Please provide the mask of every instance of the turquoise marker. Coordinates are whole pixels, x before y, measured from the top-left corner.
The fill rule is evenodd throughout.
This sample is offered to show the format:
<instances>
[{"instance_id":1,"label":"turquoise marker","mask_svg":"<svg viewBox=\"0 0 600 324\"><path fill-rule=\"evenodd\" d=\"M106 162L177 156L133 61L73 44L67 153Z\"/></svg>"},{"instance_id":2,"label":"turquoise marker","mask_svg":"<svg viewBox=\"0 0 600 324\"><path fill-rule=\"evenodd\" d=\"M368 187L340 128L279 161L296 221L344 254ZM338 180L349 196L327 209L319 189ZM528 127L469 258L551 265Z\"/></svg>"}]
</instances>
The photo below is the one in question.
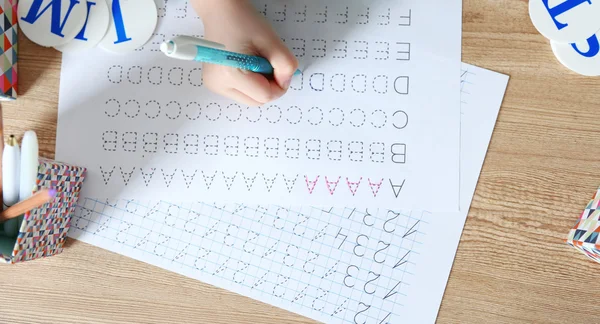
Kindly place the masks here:
<instances>
[{"instance_id":1,"label":"turquoise marker","mask_svg":"<svg viewBox=\"0 0 600 324\"><path fill-rule=\"evenodd\" d=\"M209 41L188 36L179 36L171 40L161 44L160 49L163 53L169 57L184 60L201 62L232 67L268 75L273 74L273 68L269 61L262 57L249 55L226 51L224 45ZM298 69L294 75L301 73Z\"/></svg>"}]
</instances>

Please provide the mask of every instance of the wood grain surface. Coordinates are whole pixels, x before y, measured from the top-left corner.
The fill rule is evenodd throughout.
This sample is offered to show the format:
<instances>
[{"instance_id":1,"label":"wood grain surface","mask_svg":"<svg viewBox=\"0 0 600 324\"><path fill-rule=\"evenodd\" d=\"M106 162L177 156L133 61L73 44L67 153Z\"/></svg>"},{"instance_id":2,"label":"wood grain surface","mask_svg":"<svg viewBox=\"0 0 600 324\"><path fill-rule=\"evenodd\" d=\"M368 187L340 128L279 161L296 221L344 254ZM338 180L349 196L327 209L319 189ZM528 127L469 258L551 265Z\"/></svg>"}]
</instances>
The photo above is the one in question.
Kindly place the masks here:
<instances>
[{"instance_id":1,"label":"wood grain surface","mask_svg":"<svg viewBox=\"0 0 600 324\"><path fill-rule=\"evenodd\" d=\"M578 216L600 183L600 129L597 116L600 112L600 78L579 77L563 68L553 56L548 41L538 34L530 22L526 0L464 0L463 61L510 75L511 79L457 254L438 318L438 323L588 323L600 321L600 265L590 261L562 242ZM308 319L164 270L70 239L64 253L47 259L11 266L0 266L2 322L21 323L313 323ZM21 134L28 129L36 130L40 140L41 155L52 158L54 154L61 55L57 51L36 46L20 36L19 69L20 98L16 102L2 104L6 134Z\"/></svg>"}]
</instances>

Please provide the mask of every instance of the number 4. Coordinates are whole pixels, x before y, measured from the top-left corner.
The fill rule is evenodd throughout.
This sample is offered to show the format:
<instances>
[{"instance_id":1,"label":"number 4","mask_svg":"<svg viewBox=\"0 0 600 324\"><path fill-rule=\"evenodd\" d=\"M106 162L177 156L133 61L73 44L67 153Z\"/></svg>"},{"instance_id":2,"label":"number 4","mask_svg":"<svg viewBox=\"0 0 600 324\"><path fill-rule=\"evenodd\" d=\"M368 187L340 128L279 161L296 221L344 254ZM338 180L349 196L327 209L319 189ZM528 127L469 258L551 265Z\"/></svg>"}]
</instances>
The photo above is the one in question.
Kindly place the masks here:
<instances>
[{"instance_id":1,"label":"number 4","mask_svg":"<svg viewBox=\"0 0 600 324\"><path fill-rule=\"evenodd\" d=\"M341 227L338 233L335 238L336 239L339 237L337 236L342 236L344 237L342 241L338 247L339 250L343 244L346 240L347 239L347 235L345 235L341 233L342 229Z\"/></svg>"}]
</instances>

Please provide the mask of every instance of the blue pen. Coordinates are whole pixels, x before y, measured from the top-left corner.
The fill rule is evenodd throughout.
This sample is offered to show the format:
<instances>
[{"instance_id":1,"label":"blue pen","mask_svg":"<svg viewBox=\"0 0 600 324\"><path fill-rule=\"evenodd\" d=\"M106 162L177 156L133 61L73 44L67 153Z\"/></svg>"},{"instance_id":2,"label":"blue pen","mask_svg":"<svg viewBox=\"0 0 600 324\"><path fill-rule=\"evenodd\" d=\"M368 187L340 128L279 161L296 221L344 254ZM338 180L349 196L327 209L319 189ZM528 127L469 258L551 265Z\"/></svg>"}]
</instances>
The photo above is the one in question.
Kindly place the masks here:
<instances>
[{"instance_id":1,"label":"blue pen","mask_svg":"<svg viewBox=\"0 0 600 324\"><path fill-rule=\"evenodd\" d=\"M262 57L249 55L226 51L224 46L221 44L188 36L179 36L161 44L160 49L163 53L169 57L183 60L203 62L213 64L232 67L268 75L273 74L273 68L269 61ZM294 75L301 73L298 69Z\"/></svg>"}]
</instances>

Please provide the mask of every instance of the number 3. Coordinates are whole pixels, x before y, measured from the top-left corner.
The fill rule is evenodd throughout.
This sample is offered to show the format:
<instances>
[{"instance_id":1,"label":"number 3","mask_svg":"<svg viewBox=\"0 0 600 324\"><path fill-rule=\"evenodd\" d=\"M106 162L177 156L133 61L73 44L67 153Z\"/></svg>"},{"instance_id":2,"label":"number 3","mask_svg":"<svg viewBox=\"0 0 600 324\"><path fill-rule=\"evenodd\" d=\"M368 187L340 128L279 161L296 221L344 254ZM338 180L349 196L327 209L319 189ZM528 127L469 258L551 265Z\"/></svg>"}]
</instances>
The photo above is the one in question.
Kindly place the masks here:
<instances>
[{"instance_id":1,"label":"number 3","mask_svg":"<svg viewBox=\"0 0 600 324\"><path fill-rule=\"evenodd\" d=\"M365 246L368 242L369 238L366 235L362 234L356 237L356 245L353 250L355 255L361 257L365 255L366 251L366 250ZM367 240L367 243L365 243L365 245L360 245L359 240L362 236L363 237ZM362 254L358 254L357 249L357 248L362 247L363 247L364 251Z\"/></svg>"},{"instance_id":2,"label":"number 3","mask_svg":"<svg viewBox=\"0 0 600 324\"><path fill-rule=\"evenodd\" d=\"M343 282L346 286L350 288L354 287L354 283L351 285L348 284L346 280L349 278L354 278L350 273L350 269L353 268L355 268L358 275L359 268L358 267L354 265L350 265L349 267L348 265L346 272L347 276L344 278Z\"/></svg>"}]
</instances>

